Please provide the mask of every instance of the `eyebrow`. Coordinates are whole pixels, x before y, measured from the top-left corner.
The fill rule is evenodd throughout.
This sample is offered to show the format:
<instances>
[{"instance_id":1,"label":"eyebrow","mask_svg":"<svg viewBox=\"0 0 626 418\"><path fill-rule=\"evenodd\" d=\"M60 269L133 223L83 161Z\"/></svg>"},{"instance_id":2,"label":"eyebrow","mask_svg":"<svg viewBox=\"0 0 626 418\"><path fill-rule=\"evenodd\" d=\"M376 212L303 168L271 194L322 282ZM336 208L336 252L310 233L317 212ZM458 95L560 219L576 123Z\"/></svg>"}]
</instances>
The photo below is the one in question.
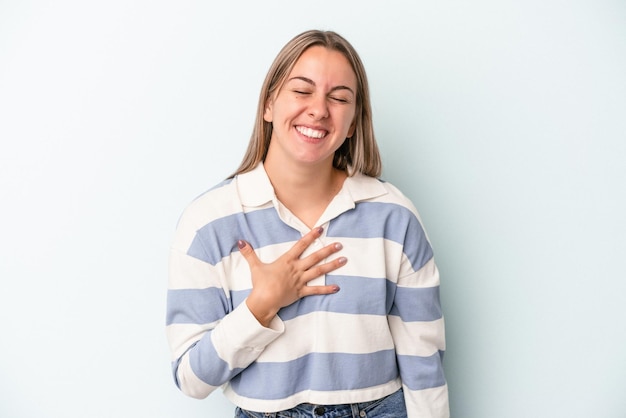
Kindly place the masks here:
<instances>
[{"instance_id":1,"label":"eyebrow","mask_svg":"<svg viewBox=\"0 0 626 418\"><path fill-rule=\"evenodd\" d=\"M312 86L316 86L315 82L312 80L308 78L301 76L295 76L286 81L289 81L287 82L294 80L300 80L312 85ZM340 86L336 86L331 89L331 92L339 90L346 90L350 91L353 95L355 94L353 90L350 87L342 85L338 85Z\"/></svg>"}]
</instances>

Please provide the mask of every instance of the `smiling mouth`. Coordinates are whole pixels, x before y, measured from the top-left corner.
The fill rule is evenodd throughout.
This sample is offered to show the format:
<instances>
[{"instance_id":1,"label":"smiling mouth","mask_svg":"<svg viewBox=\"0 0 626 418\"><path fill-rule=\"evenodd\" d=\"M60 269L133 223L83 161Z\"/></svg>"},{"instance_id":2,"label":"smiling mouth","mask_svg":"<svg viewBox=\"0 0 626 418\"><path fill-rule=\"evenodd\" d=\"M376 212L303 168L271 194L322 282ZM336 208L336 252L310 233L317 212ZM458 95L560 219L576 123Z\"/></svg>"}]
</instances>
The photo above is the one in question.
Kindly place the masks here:
<instances>
[{"instance_id":1,"label":"smiling mouth","mask_svg":"<svg viewBox=\"0 0 626 418\"><path fill-rule=\"evenodd\" d=\"M306 127L300 126L296 126L296 130L303 135L310 138L316 139L320 139L327 135L327 131L323 130L318 130Z\"/></svg>"}]
</instances>

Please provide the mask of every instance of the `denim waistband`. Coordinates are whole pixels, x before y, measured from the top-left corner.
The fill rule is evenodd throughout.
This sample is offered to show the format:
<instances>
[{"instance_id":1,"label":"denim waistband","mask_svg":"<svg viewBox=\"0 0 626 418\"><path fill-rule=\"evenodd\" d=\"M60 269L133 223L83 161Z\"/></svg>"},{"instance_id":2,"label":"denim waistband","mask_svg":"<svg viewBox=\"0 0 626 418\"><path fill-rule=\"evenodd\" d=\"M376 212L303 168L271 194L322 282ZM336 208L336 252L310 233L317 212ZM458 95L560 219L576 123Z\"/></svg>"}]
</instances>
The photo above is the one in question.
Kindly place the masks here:
<instances>
[{"instance_id":1,"label":"denim waistband","mask_svg":"<svg viewBox=\"0 0 626 418\"><path fill-rule=\"evenodd\" d=\"M406 412L402 388L396 392L383 398L376 400L367 402L351 404L331 405L320 405L305 403L284 411L276 412L256 412L244 410L237 408L235 418L355 418L378 417L399 418L406 417Z\"/></svg>"}]
</instances>

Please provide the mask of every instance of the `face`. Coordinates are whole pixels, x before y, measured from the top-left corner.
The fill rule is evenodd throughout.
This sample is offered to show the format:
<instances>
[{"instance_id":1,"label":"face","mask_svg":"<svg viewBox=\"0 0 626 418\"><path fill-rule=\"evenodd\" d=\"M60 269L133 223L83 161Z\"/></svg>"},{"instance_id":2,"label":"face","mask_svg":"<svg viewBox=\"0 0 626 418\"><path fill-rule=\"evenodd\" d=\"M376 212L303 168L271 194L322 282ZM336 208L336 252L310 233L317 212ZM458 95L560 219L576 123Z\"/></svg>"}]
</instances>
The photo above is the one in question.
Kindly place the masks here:
<instances>
[{"instance_id":1,"label":"face","mask_svg":"<svg viewBox=\"0 0 626 418\"><path fill-rule=\"evenodd\" d=\"M315 46L308 49L300 56L279 92L268 101L264 115L265 121L272 123L273 129L266 161L281 163L296 162L302 164L327 164L331 167L334 154L347 137L351 137L354 132L357 84L355 74L348 60L339 52L327 49L321 46Z\"/></svg>"}]
</instances>

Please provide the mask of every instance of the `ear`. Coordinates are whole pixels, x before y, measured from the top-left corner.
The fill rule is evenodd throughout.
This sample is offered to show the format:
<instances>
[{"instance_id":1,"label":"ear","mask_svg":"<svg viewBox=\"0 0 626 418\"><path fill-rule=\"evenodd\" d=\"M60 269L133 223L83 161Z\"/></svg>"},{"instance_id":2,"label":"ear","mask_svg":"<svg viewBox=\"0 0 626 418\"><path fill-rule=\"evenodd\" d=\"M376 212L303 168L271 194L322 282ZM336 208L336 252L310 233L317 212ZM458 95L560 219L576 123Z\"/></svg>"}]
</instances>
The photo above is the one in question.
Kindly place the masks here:
<instances>
[{"instance_id":1,"label":"ear","mask_svg":"<svg viewBox=\"0 0 626 418\"><path fill-rule=\"evenodd\" d=\"M347 134L347 138L352 138L353 134L354 135L356 128L356 117L355 119L352 123L349 129Z\"/></svg>"},{"instance_id":2,"label":"ear","mask_svg":"<svg viewBox=\"0 0 626 418\"><path fill-rule=\"evenodd\" d=\"M271 123L273 120L273 102L271 98L269 98L266 103L263 117L266 122Z\"/></svg>"}]
</instances>

